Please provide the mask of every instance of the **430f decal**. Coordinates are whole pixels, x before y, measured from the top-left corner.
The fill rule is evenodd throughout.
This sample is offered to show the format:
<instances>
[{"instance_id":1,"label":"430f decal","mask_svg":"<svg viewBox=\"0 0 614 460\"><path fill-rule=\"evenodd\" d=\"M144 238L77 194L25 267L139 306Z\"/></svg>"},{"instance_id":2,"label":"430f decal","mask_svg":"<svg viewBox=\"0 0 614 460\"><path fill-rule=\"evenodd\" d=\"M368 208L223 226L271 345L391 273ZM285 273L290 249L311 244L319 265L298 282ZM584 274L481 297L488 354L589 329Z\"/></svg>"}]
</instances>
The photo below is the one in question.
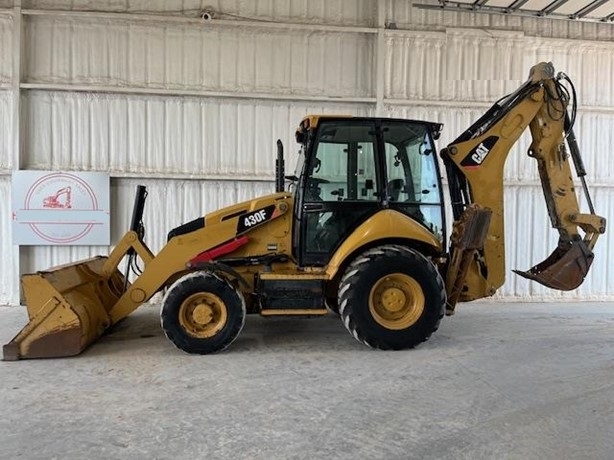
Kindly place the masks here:
<instances>
[{"instance_id":1,"label":"430f decal","mask_svg":"<svg viewBox=\"0 0 614 460\"><path fill-rule=\"evenodd\" d=\"M237 234L243 233L251 228L267 221L273 218L274 213L275 209L275 205L271 205L239 216L238 224L237 229Z\"/></svg>"}]
</instances>

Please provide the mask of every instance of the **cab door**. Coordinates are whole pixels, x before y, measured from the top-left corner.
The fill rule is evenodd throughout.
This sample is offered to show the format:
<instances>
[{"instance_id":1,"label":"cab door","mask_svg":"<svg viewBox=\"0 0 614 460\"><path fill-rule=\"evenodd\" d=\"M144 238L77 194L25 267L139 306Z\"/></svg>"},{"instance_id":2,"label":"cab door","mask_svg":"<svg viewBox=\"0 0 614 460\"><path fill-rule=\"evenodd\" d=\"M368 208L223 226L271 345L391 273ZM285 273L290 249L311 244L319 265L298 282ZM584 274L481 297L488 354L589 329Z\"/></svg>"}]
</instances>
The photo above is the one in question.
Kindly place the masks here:
<instances>
[{"instance_id":1,"label":"cab door","mask_svg":"<svg viewBox=\"0 0 614 460\"><path fill-rule=\"evenodd\" d=\"M297 253L300 265L325 265L339 244L362 222L381 208L381 198L384 194L380 181L381 173L376 153L377 149L376 123L372 120L321 120L314 137L305 162L301 187L303 192L297 203L299 217L295 237Z\"/></svg>"},{"instance_id":2,"label":"cab door","mask_svg":"<svg viewBox=\"0 0 614 460\"><path fill-rule=\"evenodd\" d=\"M445 227L443 200L440 179L440 174L436 156L436 150L433 140L431 124L408 120L382 120L381 127L384 149L384 155L386 175L386 194L389 207L410 217L429 229L441 242L445 241L444 231Z\"/></svg>"}]
</instances>

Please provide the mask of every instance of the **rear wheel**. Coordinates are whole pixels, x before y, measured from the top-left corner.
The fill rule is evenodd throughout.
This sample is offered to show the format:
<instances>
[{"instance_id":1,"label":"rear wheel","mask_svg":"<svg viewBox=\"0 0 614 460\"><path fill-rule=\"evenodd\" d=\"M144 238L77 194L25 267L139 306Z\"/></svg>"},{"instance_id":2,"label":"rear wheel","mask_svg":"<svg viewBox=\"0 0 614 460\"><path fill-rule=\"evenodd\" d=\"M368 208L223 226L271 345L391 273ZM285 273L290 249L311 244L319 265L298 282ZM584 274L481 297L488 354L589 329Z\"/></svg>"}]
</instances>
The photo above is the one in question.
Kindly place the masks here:
<instances>
[{"instance_id":1,"label":"rear wheel","mask_svg":"<svg viewBox=\"0 0 614 460\"><path fill-rule=\"evenodd\" d=\"M168 290L164 298L161 313L161 323L166 336L179 348L189 353L204 354L218 352L229 346L235 339L243 328L246 312L244 297L230 282L210 272L196 272L185 275L174 283Z\"/></svg>"},{"instance_id":2,"label":"rear wheel","mask_svg":"<svg viewBox=\"0 0 614 460\"><path fill-rule=\"evenodd\" d=\"M358 340L371 347L381 349L409 349L428 339L438 327L445 310L446 293L443 281L434 264L417 252L406 247L397 245L386 245L371 249L358 256L347 268L340 282L338 298L340 314L346 328Z\"/></svg>"}]
</instances>

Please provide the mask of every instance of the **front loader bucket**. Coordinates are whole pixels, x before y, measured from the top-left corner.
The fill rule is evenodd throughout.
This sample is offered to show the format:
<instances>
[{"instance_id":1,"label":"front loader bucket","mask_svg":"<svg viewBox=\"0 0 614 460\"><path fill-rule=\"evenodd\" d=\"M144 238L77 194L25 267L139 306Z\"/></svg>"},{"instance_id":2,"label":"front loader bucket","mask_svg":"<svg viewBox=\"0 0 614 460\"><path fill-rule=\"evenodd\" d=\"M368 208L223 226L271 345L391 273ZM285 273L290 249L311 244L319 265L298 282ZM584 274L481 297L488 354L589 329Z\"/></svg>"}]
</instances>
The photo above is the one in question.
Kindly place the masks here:
<instances>
[{"instance_id":1,"label":"front loader bucket","mask_svg":"<svg viewBox=\"0 0 614 460\"><path fill-rule=\"evenodd\" d=\"M559 241L559 245L547 259L524 272L516 270L513 271L521 276L538 282L548 287L564 291L572 290L581 285L590 268L594 255L583 240L565 242Z\"/></svg>"},{"instance_id":2,"label":"front loader bucket","mask_svg":"<svg viewBox=\"0 0 614 460\"><path fill-rule=\"evenodd\" d=\"M3 360L16 360L24 358L40 358L72 356L80 353L90 344L98 339L111 324L108 313L121 295L124 287L124 276L116 269L109 278L103 275L103 267L108 257L101 256L72 264L56 267L48 270L22 276L21 281L29 318L29 322L12 341L3 347Z\"/></svg>"}]
</instances>

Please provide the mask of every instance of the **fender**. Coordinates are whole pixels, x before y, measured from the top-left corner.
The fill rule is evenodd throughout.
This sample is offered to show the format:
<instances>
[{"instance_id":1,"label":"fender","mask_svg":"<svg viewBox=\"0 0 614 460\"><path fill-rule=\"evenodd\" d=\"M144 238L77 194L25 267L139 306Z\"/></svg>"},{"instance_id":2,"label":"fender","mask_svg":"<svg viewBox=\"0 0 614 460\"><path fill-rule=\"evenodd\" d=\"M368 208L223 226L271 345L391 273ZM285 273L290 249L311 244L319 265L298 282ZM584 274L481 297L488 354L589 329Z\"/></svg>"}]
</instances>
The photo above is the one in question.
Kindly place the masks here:
<instances>
[{"instance_id":1,"label":"fender","mask_svg":"<svg viewBox=\"0 0 614 460\"><path fill-rule=\"evenodd\" d=\"M442 251L442 243L427 229L409 217L397 211L387 209L379 212L369 218L358 227L341 245L336 251L327 266L326 271L329 279L333 278L345 260L358 249L379 240L401 239L419 241L428 245L438 252Z\"/></svg>"}]
</instances>

